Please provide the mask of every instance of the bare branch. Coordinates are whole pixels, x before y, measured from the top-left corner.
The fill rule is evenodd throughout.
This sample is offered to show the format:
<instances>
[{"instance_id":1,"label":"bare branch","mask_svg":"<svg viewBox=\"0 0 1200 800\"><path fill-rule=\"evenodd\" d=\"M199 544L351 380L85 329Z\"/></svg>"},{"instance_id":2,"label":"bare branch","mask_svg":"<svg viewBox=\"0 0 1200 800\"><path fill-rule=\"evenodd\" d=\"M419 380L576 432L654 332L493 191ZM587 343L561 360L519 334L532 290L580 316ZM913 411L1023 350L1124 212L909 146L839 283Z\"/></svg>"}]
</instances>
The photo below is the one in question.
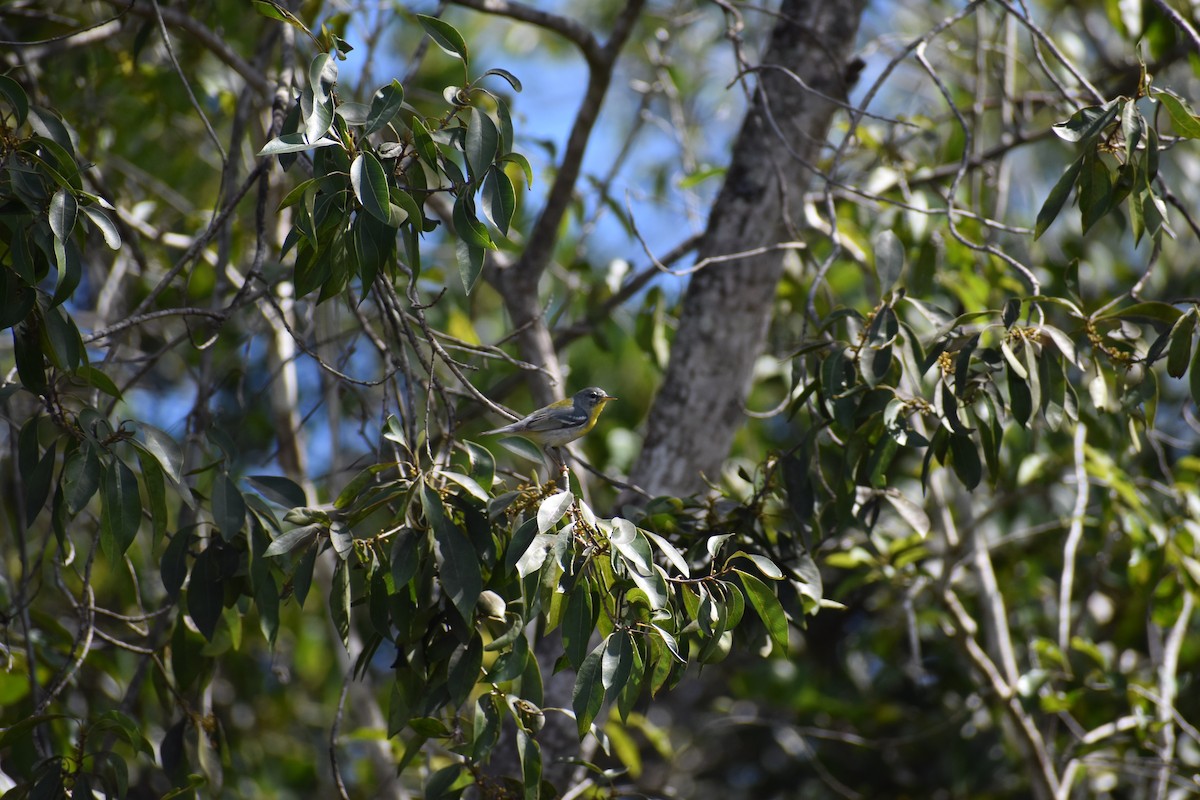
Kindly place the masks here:
<instances>
[{"instance_id":1,"label":"bare branch","mask_svg":"<svg viewBox=\"0 0 1200 800\"><path fill-rule=\"evenodd\" d=\"M509 2L509 0L451 0L454 4L538 26L561 36L577 46L591 65L598 68L603 66L604 49L586 26L574 19L538 9L521 3Z\"/></svg>"}]
</instances>

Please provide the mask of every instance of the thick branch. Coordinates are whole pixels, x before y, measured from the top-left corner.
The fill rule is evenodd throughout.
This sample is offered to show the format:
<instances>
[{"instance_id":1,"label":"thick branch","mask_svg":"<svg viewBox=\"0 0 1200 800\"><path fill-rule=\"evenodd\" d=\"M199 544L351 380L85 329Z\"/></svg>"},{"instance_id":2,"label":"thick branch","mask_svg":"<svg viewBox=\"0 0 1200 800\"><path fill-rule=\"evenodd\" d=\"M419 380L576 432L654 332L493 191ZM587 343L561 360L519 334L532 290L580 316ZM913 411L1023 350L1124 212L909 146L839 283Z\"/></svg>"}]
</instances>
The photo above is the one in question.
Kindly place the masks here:
<instances>
[{"instance_id":1,"label":"thick branch","mask_svg":"<svg viewBox=\"0 0 1200 800\"><path fill-rule=\"evenodd\" d=\"M634 469L632 482L655 494L687 494L702 487L701 474L717 472L744 417L742 410L753 363L763 346L785 253L772 245L796 239L793 219L800 219L804 193L814 178L810 167L819 161L833 114L846 95L844 69L855 40L865 0L785 0L763 62L785 68L760 70L758 90L738 137L725 182L712 211L698 258L701 262L731 253L752 251L756 254L724 263L713 263L693 276L686 293L668 370L649 419L644 449Z\"/></svg>"},{"instance_id":2,"label":"thick branch","mask_svg":"<svg viewBox=\"0 0 1200 800\"><path fill-rule=\"evenodd\" d=\"M521 256L513 265L495 272L494 281L518 334L517 341L523 359L545 369L547 373L530 373L535 401L547 404L561 395L552 386L560 374L557 357L552 338L542 318L538 287L541 276L550 263L562 221L570 205L570 200L580 173L585 152L610 84L617 56L631 33L645 0L630 0L617 19L609 38L602 48L583 48L589 64L588 86L572 127L563 157L541 213L534 225ZM525 21L533 21L534 13L522 6L500 3L514 18L521 8ZM486 8L498 6L495 1L483 3Z\"/></svg>"}]
</instances>

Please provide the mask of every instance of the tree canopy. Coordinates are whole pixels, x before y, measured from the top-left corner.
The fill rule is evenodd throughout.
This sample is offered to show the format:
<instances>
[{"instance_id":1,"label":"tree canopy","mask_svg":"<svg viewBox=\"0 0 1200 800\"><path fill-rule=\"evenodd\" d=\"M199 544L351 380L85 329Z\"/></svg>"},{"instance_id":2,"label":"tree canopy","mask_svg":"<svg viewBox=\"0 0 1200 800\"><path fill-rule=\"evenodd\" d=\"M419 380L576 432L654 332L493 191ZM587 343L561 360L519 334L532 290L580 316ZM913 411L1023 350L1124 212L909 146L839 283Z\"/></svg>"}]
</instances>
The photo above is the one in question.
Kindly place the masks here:
<instances>
[{"instance_id":1,"label":"tree canopy","mask_svg":"<svg viewBox=\"0 0 1200 800\"><path fill-rule=\"evenodd\" d=\"M892 2L858 0L519 2L53 0L0 7L0 493L0 787L11 797L1009 797L1177 797L1198 790L1196 595L1200 587L1200 277L1194 267L1200 203L1200 42L1194 8L1167 0ZM596 384L617 397L560 471L531 442L481 432Z\"/></svg>"}]
</instances>

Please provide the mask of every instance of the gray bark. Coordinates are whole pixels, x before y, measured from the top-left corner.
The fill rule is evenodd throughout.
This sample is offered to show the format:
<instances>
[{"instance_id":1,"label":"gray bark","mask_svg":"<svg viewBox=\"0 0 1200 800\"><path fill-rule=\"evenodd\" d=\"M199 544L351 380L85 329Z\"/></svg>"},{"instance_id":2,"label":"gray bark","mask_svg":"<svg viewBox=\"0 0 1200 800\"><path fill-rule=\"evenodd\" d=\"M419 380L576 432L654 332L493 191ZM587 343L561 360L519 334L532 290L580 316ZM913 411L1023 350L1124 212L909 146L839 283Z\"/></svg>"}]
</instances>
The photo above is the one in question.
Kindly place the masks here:
<instances>
[{"instance_id":1,"label":"gray bark","mask_svg":"<svg viewBox=\"0 0 1200 800\"><path fill-rule=\"evenodd\" d=\"M828 98L844 99L847 91L844 76L866 0L784 0L758 78L758 89L736 141L725 183L713 208L698 258L702 260L796 240L802 211L801 198L815 178L812 166L819 161L833 113L840 107ZM772 311L772 302L783 267L784 250L774 249L761 254L710 264L693 275L685 295L667 372L650 414L643 448L632 474L633 482L653 494L687 495L703 488L701 474L716 474L744 417L743 406L754 361L762 349Z\"/></svg>"}]
</instances>

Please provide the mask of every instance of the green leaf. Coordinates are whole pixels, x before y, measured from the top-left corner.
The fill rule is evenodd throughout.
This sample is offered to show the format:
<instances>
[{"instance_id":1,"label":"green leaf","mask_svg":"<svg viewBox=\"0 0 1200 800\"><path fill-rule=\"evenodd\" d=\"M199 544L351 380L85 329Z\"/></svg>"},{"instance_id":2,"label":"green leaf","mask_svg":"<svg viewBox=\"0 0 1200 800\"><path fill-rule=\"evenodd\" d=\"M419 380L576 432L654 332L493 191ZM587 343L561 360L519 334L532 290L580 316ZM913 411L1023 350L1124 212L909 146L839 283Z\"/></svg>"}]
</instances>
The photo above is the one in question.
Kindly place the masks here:
<instances>
[{"instance_id":1,"label":"green leaf","mask_svg":"<svg viewBox=\"0 0 1200 800\"><path fill-rule=\"evenodd\" d=\"M461 279L465 290L468 294L473 290L482 272L485 254L484 248L469 243L460 239L455 242L456 261Z\"/></svg>"},{"instance_id":2,"label":"green leaf","mask_svg":"<svg viewBox=\"0 0 1200 800\"><path fill-rule=\"evenodd\" d=\"M438 470L439 475L463 488L469 496L485 504L490 500L490 496L483 489L474 479L460 473L447 470Z\"/></svg>"},{"instance_id":3,"label":"green leaf","mask_svg":"<svg viewBox=\"0 0 1200 800\"><path fill-rule=\"evenodd\" d=\"M1098 157L1085 157L1085 163L1080 176L1078 196L1084 234L1112 208L1113 178L1107 165Z\"/></svg>"},{"instance_id":4,"label":"green leaf","mask_svg":"<svg viewBox=\"0 0 1200 800\"><path fill-rule=\"evenodd\" d=\"M460 239L475 247L495 249L495 246L487 232L486 227L478 220L473 203L465 193L456 198L452 215L456 233Z\"/></svg>"},{"instance_id":5,"label":"green leaf","mask_svg":"<svg viewBox=\"0 0 1200 800\"><path fill-rule=\"evenodd\" d=\"M218 548L211 545L196 557L188 584L187 597L187 610L196 627L207 640L211 642L223 607L224 588L221 579Z\"/></svg>"},{"instance_id":6,"label":"green leaf","mask_svg":"<svg viewBox=\"0 0 1200 800\"><path fill-rule=\"evenodd\" d=\"M673 657L680 663L686 663L686 659L682 655L677 640L673 635L661 627L652 623L650 627L659 635Z\"/></svg>"},{"instance_id":7,"label":"green leaf","mask_svg":"<svg viewBox=\"0 0 1200 800\"><path fill-rule=\"evenodd\" d=\"M1125 140L1126 162L1135 158L1147 127L1145 120L1138 110L1136 101L1125 101L1121 114L1121 130Z\"/></svg>"},{"instance_id":8,"label":"green leaf","mask_svg":"<svg viewBox=\"0 0 1200 800\"><path fill-rule=\"evenodd\" d=\"M465 41L457 29L439 18L418 14L417 19L425 30L439 47L449 55L461 59L465 65L469 63L467 47Z\"/></svg>"},{"instance_id":9,"label":"green leaf","mask_svg":"<svg viewBox=\"0 0 1200 800\"><path fill-rule=\"evenodd\" d=\"M73 194L60 187L51 198L49 209L49 222L53 233L59 240L66 241L74 230L78 214L78 204Z\"/></svg>"},{"instance_id":10,"label":"green leaf","mask_svg":"<svg viewBox=\"0 0 1200 800\"><path fill-rule=\"evenodd\" d=\"M464 144L464 150L469 171L476 184L480 184L496 156L499 136L496 126L490 116L478 108L472 107L468 113L468 121Z\"/></svg>"},{"instance_id":11,"label":"green leaf","mask_svg":"<svg viewBox=\"0 0 1200 800\"><path fill-rule=\"evenodd\" d=\"M351 181L355 195L366 211L381 222L388 223L390 219L388 181L381 164L373 154L363 150L355 159L351 166L350 173Z\"/></svg>"},{"instance_id":12,"label":"green leaf","mask_svg":"<svg viewBox=\"0 0 1200 800\"><path fill-rule=\"evenodd\" d=\"M572 667L578 670L587 652L588 643L595 628L596 618L590 586L582 580L568 596L562 622L562 634L564 645L564 651Z\"/></svg>"},{"instance_id":13,"label":"green leaf","mask_svg":"<svg viewBox=\"0 0 1200 800\"><path fill-rule=\"evenodd\" d=\"M145 445L149 452L154 455L168 475L177 484L182 484L183 453L177 442L166 432L152 425L143 422L139 424L145 438Z\"/></svg>"},{"instance_id":14,"label":"green leaf","mask_svg":"<svg viewBox=\"0 0 1200 800\"><path fill-rule=\"evenodd\" d=\"M430 133L420 118L413 116L411 123L414 139L414 144L423 161L429 166L436 169L438 164L438 151Z\"/></svg>"},{"instance_id":15,"label":"green leaf","mask_svg":"<svg viewBox=\"0 0 1200 800\"><path fill-rule=\"evenodd\" d=\"M284 533L270 543L263 554L264 559L286 554L299 547L308 545L316 536L320 529L319 525L306 525Z\"/></svg>"},{"instance_id":16,"label":"green leaf","mask_svg":"<svg viewBox=\"0 0 1200 800\"><path fill-rule=\"evenodd\" d=\"M390 223L393 227L398 227L404 220L411 220L411 224L414 229L419 229L422 223L422 210L411 194L394 185L389 185L389 197L393 208L391 209L392 219ZM403 212L403 216L398 215L398 211ZM390 235L395 236L394 231Z\"/></svg>"},{"instance_id":17,"label":"green leaf","mask_svg":"<svg viewBox=\"0 0 1200 800\"><path fill-rule=\"evenodd\" d=\"M310 149L340 145L337 140L330 138L318 138L310 141L302 131L288 134L284 134L270 141L256 155L262 157L306 151Z\"/></svg>"},{"instance_id":18,"label":"green leaf","mask_svg":"<svg viewBox=\"0 0 1200 800\"><path fill-rule=\"evenodd\" d=\"M77 514L85 507L99 487L103 473L95 448L86 441L68 457L62 473L61 480L68 511L72 514Z\"/></svg>"},{"instance_id":19,"label":"green leaf","mask_svg":"<svg viewBox=\"0 0 1200 800\"><path fill-rule=\"evenodd\" d=\"M177 599L187 573L187 559L190 536L186 531L177 531L170 540L163 555L160 565L160 577L167 594L173 601Z\"/></svg>"},{"instance_id":20,"label":"green leaf","mask_svg":"<svg viewBox=\"0 0 1200 800\"><path fill-rule=\"evenodd\" d=\"M640 575L647 576L653 574L653 565L650 548L646 539L633 523L617 516L612 521L612 530L610 534L610 541L617 551L633 569Z\"/></svg>"},{"instance_id":21,"label":"green leaf","mask_svg":"<svg viewBox=\"0 0 1200 800\"><path fill-rule=\"evenodd\" d=\"M347 126L358 127L365 124L369 116L370 108L364 104L355 102L342 102L335 107L334 113L345 121Z\"/></svg>"},{"instance_id":22,"label":"green leaf","mask_svg":"<svg viewBox=\"0 0 1200 800\"><path fill-rule=\"evenodd\" d=\"M121 400L123 396L119 389L109 376L99 370L87 364L83 364L75 369L74 374L87 384L114 398Z\"/></svg>"},{"instance_id":23,"label":"green leaf","mask_svg":"<svg viewBox=\"0 0 1200 800\"><path fill-rule=\"evenodd\" d=\"M315 102L309 115L304 121L304 136L309 143L314 143L324 140L332 125L334 116L332 99L327 99Z\"/></svg>"},{"instance_id":24,"label":"green leaf","mask_svg":"<svg viewBox=\"0 0 1200 800\"><path fill-rule=\"evenodd\" d=\"M607 647L607 639L596 646L584 659L578 671L572 694L572 708L575 714L580 739L586 734L603 704L604 690L602 675L602 666L603 654Z\"/></svg>"},{"instance_id":25,"label":"green leaf","mask_svg":"<svg viewBox=\"0 0 1200 800\"><path fill-rule=\"evenodd\" d=\"M303 489L292 480L284 476L264 475L253 475L246 478L248 484L262 494L265 498L286 508L302 507L308 505Z\"/></svg>"},{"instance_id":26,"label":"green leaf","mask_svg":"<svg viewBox=\"0 0 1200 800\"><path fill-rule=\"evenodd\" d=\"M542 762L540 746L530 733L519 727L516 733L518 756L521 762L523 790L523 800L539 800L542 771Z\"/></svg>"},{"instance_id":27,"label":"green leaf","mask_svg":"<svg viewBox=\"0 0 1200 800\"><path fill-rule=\"evenodd\" d=\"M739 576L751 605L762 620L770 638L775 652L786 656L789 646L787 617L776 595L763 581L752 575L741 570L735 570Z\"/></svg>"},{"instance_id":28,"label":"green leaf","mask_svg":"<svg viewBox=\"0 0 1200 800\"><path fill-rule=\"evenodd\" d=\"M726 628L730 630L736 627L744 616L745 604L745 598L740 588L734 583L730 581L721 581L720 586L724 589L725 597Z\"/></svg>"},{"instance_id":29,"label":"green leaf","mask_svg":"<svg viewBox=\"0 0 1200 800\"><path fill-rule=\"evenodd\" d=\"M506 683L520 677L524 671L529 660L529 639L523 634L519 621L512 629L513 636L510 651L501 655L489 668L486 678L486 682L493 683ZM492 650L497 648L492 647L500 640L494 640L487 649Z\"/></svg>"},{"instance_id":30,"label":"green leaf","mask_svg":"<svg viewBox=\"0 0 1200 800\"><path fill-rule=\"evenodd\" d=\"M1115 318L1135 320L1144 320L1173 326L1183 313L1172 305L1166 303L1154 301L1145 301L1107 312L1098 316L1097 319L1108 319Z\"/></svg>"},{"instance_id":31,"label":"green leaf","mask_svg":"<svg viewBox=\"0 0 1200 800\"><path fill-rule=\"evenodd\" d=\"M513 185L504 170L494 165L489 168L484 184L484 190L482 196L482 210L491 223L503 234L507 236L516 205L515 192Z\"/></svg>"},{"instance_id":32,"label":"green leaf","mask_svg":"<svg viewBox=\"0 0 1200 800\"><path fill-rule=\"evenodd\" d=\"M433 531L439 578L442 588L463 619L470 625L474 617L474 608L482 589L482 579L478 555L465 532L459 529L448 517L441 499L437 492L426 483L422 482L421 489L422 506L426 519Z\"/></svg>"},{"instance_id":33,"label":"green leaf","mask_svg":"<svg viewBox=\"0 0 1200 800\"><path fill-rule=\"evenodd\" d=\"M82 269L79 250L73 241L63 241L56 238L54 242L54 250L58 275L54 294L50 304L53 308L71 298L82 277Z\"/></svg>"},{"instance_id":34,"label":"green leaf","mask_svg":"<svg viewBox=\"0 0 1200 800\"><path fill-rule=\"evenodd\" d=\"M526 178L527 188L531 188L532 186L534 175L531 165L527 158L521 154L516 152L509 152L499 159L499 163L513 163L518 165L522 170Z\"/></svg>"},{"instance_id":35,"label":"green leaf","mask_svg":"<svg viewBox=\"0 0 1200 800\"><path fill-rule=\"evenodd\" d=\"M19 83L7 76L0 76L0 94L13 110L15 126L19 128L25 123L29 112L29 101L26 93Z\"/></svg>"},{"instance_id":36,"label":"green leaf","mask_svg":"<svg viewBox=\"0 0 1200 800\"><path fill-rule=\"evenodd\" d=\"M132 543L137 533L141 519L142 506L136 478L133 472L118 458L114 456L106 471L102 482L101 531L101 546L107 558L113 563L117 563Z\"/></svg>"},{"instance_id":37,"label":"green leaf","mask_svg":"<svg viewBox=\"0 0 1200 800\"><path fill-rule=\"evenodd\" d=\"M301 558L292 577L293 585L293 594L301 608L302 608L311 585L318 548L314 546L308 546Z\"/></svg>"},{"instance_id":38,"label":"green leaf","mask_svg":"<svg viewBox=\"0 0 1200 800\"><path fill-rule=\"evenodd\" d=\"M45 505L52 485L58 443L56 439L38 461L32 470L22 475L23 480L26 508L26 526L31 525Z\"/></svg>"},{"instance_id":39,"label":"green leaf","mask_svg":"<svg viewBox=\"0 0 1200 800\"><path fill-rule=\"evenodd\" d=\"M1197 323L1196 310L1194 306L1176 321L1169 334L1169 345L1167 361L1167 373L1174 378L1181 378L1187 369L1191 354L1193 333Z\"/></svg>"},{"instance_id":40,"label":"green leaf","mask_svg":"<svg viewBox=\"0 0 1200 800\"><path fill-rule=\"evenodd\" d=\"M330 609L331 617L340 639L345 649L349 652L350 611L352 603L351 598L351 585L349 571L349 561L338 559L333 573L330 597Z\"/></svg>"},{"instance_id":41,"label":"green leaf","mask_svg":"<svg viewBox=\"0 0 1200 800\"><path fill-rule=\"evenodd\" d=\"M573 493L563 490L547 498L540 503L537 513L537 533L542 534L551 530L568 511L575 499Z\"/></svg>"},{"instance_id":42,"label":"green leaf","mask_svg":"<svg viewBox=\"0 0 1200 800\"><path fill-rule=\"evenodd\" d=\"M1066 141L1087 143L1091 139L1097 136L1110 124L1114 121L1124 103L1117 101L1111 101L1103 105L1085 107L1077 112L1065 122L1055 124L1052 129L1055 134Z\"/></svg>"},{"instance_id":43,"label":"green leaf","mask_svg":"<svg viewBox=\"0 0 1200 800\"><path fill-rule=\"evenodd\" d=\"M57 369L72 373L84 360L85 352L81 337L72 319L58 307L47 309L43 319L43 351Z\"/></svg>"},{"instance_id":44,"label":"green leaf","mask_svg":"<svg viewBox=\"0 0 1200 800\"><path fill-rule=\"evenodd\" d=\"M1051 190L1037 216L1035 227L1035 239L1039 238L1045 232L1058 216L1070 193L1082 168L1083 159L1081 158L1073 162L1059 179Z\"/></svg>"},{"instance_id":45,"label":"green leaf","mask_svg":"<svg viewBox=\"0 0 1200 800\"><path fill-rule=\"evenodd\" d=\"M165 482L162 469L155 457L143 448L137 447L138 460L141 470L142 481L146 489L153 530L152 549L156 549L159 543L166 532L168 524L168 514L166 502Z\"/></svg>"},{"instance_id":46,"label":"green leaf","mask_svg":"<svg viewBox=\"0 0 1200 800\"><path fill-rule=\"evenodd\" d=\"M623 688L629 679L633 660L633 648L629 633L625 631L616 631L608 637L601 663L601 681L604 688L606 698L611 702Z\"/></svg>"},{"instance_id":47,"label":"green leaf","mask_svg":"<svg viewBox=\"0 0 1200 800\"><path fill-rule=\"evenodd\" d=\"M1167 111L1171 119L1177 134L1182 137L1192 139L1200 138L1200 118L1195 115L1185 101L1171 93L1163 91L1155 91L1154 98L1160 102Z\"/></svg>"},{"instance_id":48,"label":"green leaf","mask_svg":"<svg viewBox=\"0 0 1200 800\"><path fill-rule=\"evenodd\" d=\"M977 487L982 477L982 465L978 451L974 442L969 435L961 434L955 434L950 437L950 447L952 466L959 479L969 491Z\"/></svg>"},{"instance_id":49,"label":"green leaf","mask_svg":"<svg viewBox=\"0 0 1200 800\"><path fill-rule=\"evenodd\" d=\"M494 75L501 77L518 93L523 90L522 84L516 76L507 70L500 68L491 68L484 72L479 79Z\"/></svg>"},{"instance_id":50,"label":"green leaf","mask_svg":"<svg viewBox=\"0 0 1200 800\"><path fill-rule=\"evenodd\" d=\"M663 537L649 530L643 530L642 532L648 540L655 544L660 551L676 570L685 578L690 577L690 566L679 550Z\"/></svg>"},{"instance_id":51,"label":"green leaf","mask_svg":"<svg viewBox=\"0 0 1200 800\"><path fill-rule=\"evenodd\" d=\"M45 391L47 384L45 370L45 363L38 331L38 319L32 314L12 328L14 343L14 355L18 376L22 384L30 391L39 394Z\"/></svg>"},{"instance_id":52,"label":"green leaf","mask_svg":"<svg viewBox=\"0 0 1200 800\"><path fill-rule=\"evenodd\" d=\"M244 525L246 511L245 502L236 485L227 474L222 473L215 477L212 493L212 510L214 523L226 541L231 541Z\"/></svg>"},{"instance_id":53,"label":"green leaf","mask_svg":"<svg viewBox=\"0 0 1200 800\"><path fill-rule=\"evenodd\" d=\"M338 66L336 58L330 53L319 53L313 59L310 65L308 75L310 87L313 93L314 99L317 103L326 102L332 100L333 92L337 82L338 74Z\"/></svg>"},{"instance_id":54,"label":"green leaf","mask_svg":"<svg viewBox=\"0 0 1200 800\"><path fill-rule=\"evenodd\" d=\"M372 99L368 115L362 135L368 136L384 128L393 120L403 104L404 98L404 90L402 84L394 79L389 85L382 87L376 91Z\"/></svg>"},{"instance_id":55,"label":"green leaf","mask_svg":"<svg viewBox=\"0 0 1200 800\"><path fill-rule=\"evenodd\" d=\"M450 701L453 706L458 706L465 702L478 681L482 669L483 651L482 641L479 636L473 636L467 644L459 646L450 656L447 666L447 688L450 694Z\"/></svg>"},{"instance_id":56,"label":"green leaf","mask_svg":"<svg viewBox=\"0 0 1200 800\"><path fill-rule=\"evenodd\" d=\"M273 0L251 0L256 11L263 16L290 24L298 28L306 33L310 33L309 29L296 16Z\"/></svg>"},{"instance_id":57,"label":"green leaf","mask_svg":"<svg viewBox=\"0 0 1200 800\"><path fill-rule=\"evenodd\" d=\"M334 501L334 508L338 510L346 509L371 485L375 483L376 476L394 466L385 463L383 464L373 464L361 470L342 490Z\"/></svg>"},{"instance_id":58,"label":"green leaf","mask_svg":"<svg viewBox=\"0 0 1200 800\"><path fill-rule=\"evenodd\" d=\"M29 716L14 722L6 727L0 734L0 749L8 748L18 743L30 741L29 732L39 726L51 721L62 719L76 719L70 715L54 713Z\"/></svg>"},{"instance_id":59,"label":"green leaf","mask_svg":"<svg viewBox=\"0 0 1200 800\"><path fill-rule=\"evenodd\" d=\"M904 520L913 528L915 532L923 538L927 536L931 530L932 526L930 519L923 509L895 489L884 492L884 497ZM985 424L984 429L988 429Z\"/></svg>"},{"instance_id":60,"label":"green leaf","mask_svg":"<svg viewBox=\"0 0 1200 800\"><path fill-rule=\"evenodd\" d=\"M1191 363L1189 369L1189 387L1194 402L1200 405L1200 348L1196 348L1193 354Z\"/></svg>"},{"instance_id":61,"label":"green leaf","mask_svg":"<svg viewBox=\"0 0 1200 800\"><path fill-rule=\"evenodd\" d=\"M481 487L486 490L491 490L495 476L495 461L489 450L471 441L465 441L464 444L467 450L470 467L470 473Z\"/></svg>"},{"instance_id":62,"label":"green leaf","mask_svg":"<svg viewBox=\"0 0 1200 800\"><path fill-rule=\"evenodd\" d=\"M81 208L85 214L101 233L107 246L114 251L119 250L122 245L122 239L119 229L106 210L95 205L86 205Z\"/></svg>"},{"instance_id":63,"label":"green leaf","mask_svg":"<svg viewBox=\"0 0 1200 800\"><path fill-rule=\"evenodd\" d=\"M749 553L739 550L730 557L729 561L739 557L750 560L758 569L763 576L771 580L782 580L784 574L777 565L770 559L762 555Z\"/></svg>"}]
</instances>

